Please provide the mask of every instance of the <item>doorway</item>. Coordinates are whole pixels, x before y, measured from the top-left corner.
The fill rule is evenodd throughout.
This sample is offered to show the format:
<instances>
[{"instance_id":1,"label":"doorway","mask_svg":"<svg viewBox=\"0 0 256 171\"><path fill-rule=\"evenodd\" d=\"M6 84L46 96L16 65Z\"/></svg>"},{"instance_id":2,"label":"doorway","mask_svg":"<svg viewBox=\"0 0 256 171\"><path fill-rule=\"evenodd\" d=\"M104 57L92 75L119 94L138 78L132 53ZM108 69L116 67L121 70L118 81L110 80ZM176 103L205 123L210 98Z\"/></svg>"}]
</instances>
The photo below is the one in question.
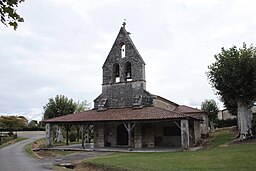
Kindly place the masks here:
<instances>
[{"instance_id":1,"label":"doorway","mask_svg":"<svg viewBox=\"0 0 256 171\"><path fill-rule=\"evenodd\" d=\"M123 124L121 124L117 126L117 145L128 145L128 132Z\"/></svg>"}]
</instances>

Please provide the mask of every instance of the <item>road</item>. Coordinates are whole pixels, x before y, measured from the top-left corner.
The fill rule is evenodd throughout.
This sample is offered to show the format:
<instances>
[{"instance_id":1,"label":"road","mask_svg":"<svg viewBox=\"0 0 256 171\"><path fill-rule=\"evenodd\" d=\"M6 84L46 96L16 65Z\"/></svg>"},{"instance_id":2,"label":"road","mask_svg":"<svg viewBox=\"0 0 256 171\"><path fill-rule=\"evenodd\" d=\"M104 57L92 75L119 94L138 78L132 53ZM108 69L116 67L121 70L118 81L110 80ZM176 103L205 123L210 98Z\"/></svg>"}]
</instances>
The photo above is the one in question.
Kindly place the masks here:
<instances>
[{"instance_id":1,"label":"road","mask_svg":"<svg viewBox=\"0 0 256 171\"><path fill-rule=\"evenodd\" d=\"M45 133L43 132L24 132L22 133L18 133L18 136L21 136L29 138L29 139L22 141L21 141L17 143L0 149L0 171L47 171L51 170L52 165L48 162L44 163L42 160L38 160L30 157L25 153L25 146L30 143L39 138L44 137Z\"/></svg>"}]
</instances>

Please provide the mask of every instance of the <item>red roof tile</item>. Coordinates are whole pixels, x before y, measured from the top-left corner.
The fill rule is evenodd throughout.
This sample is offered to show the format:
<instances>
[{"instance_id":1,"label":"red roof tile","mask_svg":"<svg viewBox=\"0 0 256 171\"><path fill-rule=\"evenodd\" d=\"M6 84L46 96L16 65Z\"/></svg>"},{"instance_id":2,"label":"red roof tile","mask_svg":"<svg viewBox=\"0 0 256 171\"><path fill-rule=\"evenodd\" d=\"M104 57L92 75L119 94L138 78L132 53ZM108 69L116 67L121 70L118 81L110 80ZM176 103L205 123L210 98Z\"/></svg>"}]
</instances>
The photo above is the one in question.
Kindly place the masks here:
<instances>
[{"instance_id":1,"label":"red roof tile","mask_svg":"<svg viewBox=\"0 0 256 171\"><path fill-rule=\"evenodd\" d=\"M204 113L204 111L198 109L183 105L178 106L177 109L176 107L174 111L180 113L186 114L199 113Z\"/></svg>"},{"instance_id":2,"label":"red roof tile","mask_svg":"<svg viewBox=\"0 0 256 171\"><path fill-rule=\"evenodd\" d=\"M91 110L80 113L75 114L71 114L59 117L49 119L44 121L45 123L70 122L89 122L110 121L132 121L151 120L155 120L174 119L178 119L187 118L190 116L183 114L181 114L176 112L165 110L160 108L152 107L144 107L140 109L127 108L113 109L108 109L104 111Z\"/></svg>"}]
</instances>

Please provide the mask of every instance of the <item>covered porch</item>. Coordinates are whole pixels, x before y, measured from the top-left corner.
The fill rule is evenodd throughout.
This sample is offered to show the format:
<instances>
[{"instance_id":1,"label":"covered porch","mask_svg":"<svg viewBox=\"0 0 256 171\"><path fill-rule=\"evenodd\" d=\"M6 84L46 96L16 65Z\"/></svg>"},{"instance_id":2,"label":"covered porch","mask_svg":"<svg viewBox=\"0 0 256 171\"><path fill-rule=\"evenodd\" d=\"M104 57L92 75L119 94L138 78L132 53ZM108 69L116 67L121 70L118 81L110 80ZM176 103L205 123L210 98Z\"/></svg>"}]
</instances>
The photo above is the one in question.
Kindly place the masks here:
<instances>
[{"instance_id":1,"label":"covered porch","mask_svg":"<svg viewBox=\"0 0 256 171\"><path fill-rule=\"evenodd\" d=\"M44 121L46 124L46 136L47 144L49 147L53 145L53 129L54 125L64 125L68 133L68 127L75 125L80 127L82 140L81 148L85 148L85 141L88 142L88 133L93 132L93 138L94 148L102 148L106 147L134 149L149 148L178 148L187 149L192 146L197 144L200 139L200 120L189 116L154 107L146 107L139 109L128 108L116 109L110 109L103 111L92 110L81 113L68 115L50 119Z\"/></svg>"}]
</instances>

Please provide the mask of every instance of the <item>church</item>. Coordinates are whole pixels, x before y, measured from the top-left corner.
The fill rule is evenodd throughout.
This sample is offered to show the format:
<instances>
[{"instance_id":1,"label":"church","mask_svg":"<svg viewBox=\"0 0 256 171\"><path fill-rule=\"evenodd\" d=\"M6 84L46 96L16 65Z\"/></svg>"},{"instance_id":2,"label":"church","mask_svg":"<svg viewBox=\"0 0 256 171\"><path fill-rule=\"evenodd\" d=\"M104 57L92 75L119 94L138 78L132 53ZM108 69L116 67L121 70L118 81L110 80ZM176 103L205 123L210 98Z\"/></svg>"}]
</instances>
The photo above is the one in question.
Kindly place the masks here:
<instances>
[{"instance_id":1,"label":"church","mask_svg":"<svg viewBox=\"0 0 256 171\"><path fill-rule=\"evenodd\" d=\"M139 53L130 37L130 33L125 29L126 23L123 24L111 49L102 67L103 71L102 93L94 100L94 109L80 113L67 115L50 119L43 121L46 125L46 133L47 145L51 146L53 141L53 137L52 133L54 125L62 125L66 124L75 125L80 125L82 134L82 147L84 147L84 142L85 134L90 125L93 128L94 138L93 137L94 148L113 147L126 147L130 149L135 148L168 148L179 147L183 149L187 149L192 146L196 146L203 136L207 136L208 132L208 115L203 111L188 106L176 104L176 103L157 95L152 94L146 90L145 69L145 63L142 57Z\"/></svg>"}]
</instances>

